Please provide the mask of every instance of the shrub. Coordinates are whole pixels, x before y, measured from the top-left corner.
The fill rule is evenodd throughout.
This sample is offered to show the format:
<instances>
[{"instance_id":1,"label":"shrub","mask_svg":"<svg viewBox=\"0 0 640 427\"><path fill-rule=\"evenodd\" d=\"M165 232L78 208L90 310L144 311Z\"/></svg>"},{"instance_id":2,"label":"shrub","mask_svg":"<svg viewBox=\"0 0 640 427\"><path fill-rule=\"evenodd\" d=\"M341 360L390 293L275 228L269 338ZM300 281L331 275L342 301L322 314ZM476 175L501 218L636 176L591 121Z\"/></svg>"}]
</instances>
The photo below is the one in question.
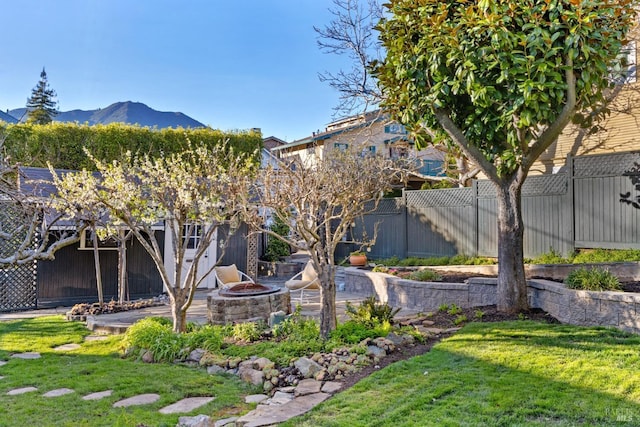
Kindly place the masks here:
<instances>
[{"instance_id":1,"label":"shrub","mask_svg":"<svg viewBox=\"0 0 640 427\"><path fill-rule=\"evenodd\" d=\"M381 332L371 328L364 324L351 320L337 326L335 330L331 332L330 337L331 340L337 341L334 345L340 345L340 343L352 344L356 344L367 338L376 338L379 336L387 336L378 334Z\"/></svg>"},{"instance_id":2,"label":"shrub","mask_svg":"<svg viewBox=\"0 0 640 427\"><path fill-rule=\"evenodd\" d=\"M432 270L426 269L417 270L410 273L406 278L410 280L423 281L441 281L442 277L436 272Z\"/></svg>"},{"instance_id":3,"label":"shrub","mask_svg":"<svg viewBox=\"0 0 640 427\"><path fill-rule=\"evenodd\" d=\"M577 253L573 259L573 263L579 264L580 263L594 263L615 262L636 261L640 261L640 250L634 249L616 250L594 249L592 250L582 250L578 253Z\"/></svg>"},{"instance_id":4,"label":"shrub","mask_svg":"<svg viewBox=\"0 0 640 427\"><path fill-rule=\"evenodd\" d=\"M198 327L194 327L192 331L186 335L186 345L192 350L198 348L202 348L211 351L216 351L221 348L223 341L223 329L219 326L206 325Z\"/></svg>"},{"instance_id":5,"label":"shrub","mask_svg":"<svg viewBox=\"0 0 640 427\"><path fill-rule=\"evenodd\" d=\"M271 261L272 262L277 261L282 257L290 256L290 251L289 244L278 238L270 235L263 258L267 261ZM281 236L288 236L290 230L288 225L276 214L274 223L271 227L271 231L272 231Z\"/></svg>"},{"instance_id":6,"label":"shrub","mask_svg":"<svg viewBox=\"0 0 640 427\"><path fill-rule=\"evenodd\" d=\"M146 318L135 323L127 330L123 341L123 345L128 354L135 354L137 350L148 350L152 353L154 361L158 362L163 361L171 361L181 357L185 351L186 345L185 335L173 333L171 323L159 318Z\"/></svg>"},{"instance_id":7,"label":"shrub","mask_svg":"<svg viewBox=\"0 0 640 427\"><path fill-rule=\"evenodd\" d=\"M564 281L568 288L596 291L615 290L621 290L619 280L607 270L596 267L591 269L583 268L579 268L571 272Z\"/></svg>"},{"instance_id":8,"label":"shrub","mask_svg":"<svg viewBox=\"0 0 640 427\"><path fill-rule=\"evenodd\" d=\"M450 315L456 315L461 313L463 309L455 304L450 304L452 305L448 308L447 313Z\"/></svg>"},{"instance_id":9,"label":"shrub","mask_svg":"<svg viewBox=\"0 0 640 427\"><path fill-rule=\"evenodd\" d=\"M401 310L398 308L394 309L386 303L378 303L375 298L376 297L371 296L362 301L356 309L350 302L346 302L346 313L352 320L358 323L361 323L372 328L385 322L391 324L393 321L393 317Z\"/></svg>"},{"instance_id":10,"label":"shrub","mask_svg":"<svg viewBox=\"0 0 640 427\"><path fill-rule=\"evenodd\" d=\"M246 322L244 323L239 323L234 325L232 331L232 336L234 339L249 342L257 341L261 337L262 333L265 329L265 325L254 322Z\"/></svg>"}]
</instances>

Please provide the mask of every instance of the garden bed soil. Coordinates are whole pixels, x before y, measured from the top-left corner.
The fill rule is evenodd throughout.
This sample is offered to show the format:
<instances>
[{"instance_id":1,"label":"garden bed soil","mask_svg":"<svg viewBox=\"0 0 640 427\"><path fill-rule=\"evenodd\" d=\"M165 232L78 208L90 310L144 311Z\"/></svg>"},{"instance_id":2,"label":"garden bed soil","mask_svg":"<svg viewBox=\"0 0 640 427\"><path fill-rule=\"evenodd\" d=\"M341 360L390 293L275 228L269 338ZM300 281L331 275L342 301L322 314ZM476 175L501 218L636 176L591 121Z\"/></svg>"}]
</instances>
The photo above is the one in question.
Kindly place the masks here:
<instances>
[{"instance_id":1,"label":"garden bed soil","mask_svg":"<svg viewBox=\"0 0 640 427\"><path fill-rule=\"evenodd\" d=\"M474 278L478 277L483 278L496 278L496 276L490 275L485 275L473 273L466 273L447 271L442 271L438 270L437 272L442 278L441 282L452 283L465 283L470 278ZM620 282L623 292L633 292L640 293L640 281L622 281ZM555 281L557 280L550 278L538 276L532 276L531 279L541 279Z\"/></svg>"}]
</instances>

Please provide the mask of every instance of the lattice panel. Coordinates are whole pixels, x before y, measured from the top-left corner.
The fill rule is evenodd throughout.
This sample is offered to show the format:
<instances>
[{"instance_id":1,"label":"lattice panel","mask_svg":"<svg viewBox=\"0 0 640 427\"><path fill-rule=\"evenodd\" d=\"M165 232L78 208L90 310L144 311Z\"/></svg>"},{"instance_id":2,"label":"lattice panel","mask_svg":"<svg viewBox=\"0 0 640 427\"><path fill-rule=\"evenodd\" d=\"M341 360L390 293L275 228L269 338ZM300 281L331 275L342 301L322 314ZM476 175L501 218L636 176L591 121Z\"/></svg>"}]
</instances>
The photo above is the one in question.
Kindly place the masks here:
<instances>
[{"instance_id":1,"label":"lattice panel","mask_svg":"<svg viewBox=\"0 0 640 427\"><path fill-rule=\"evenodd\" d=\"M12 311L29 309L37 307L36 272L36 263L32 262L24 265L10 265L0 269L0 311ZM12 204L6 202L1 204L0 209L0 226L3 232L11 233L16 230L20 223L21 216L19 214L20 211L14 208ZM0 256L4 257L8 257L14 254L24 238L24 233L19 233L10 240L0 239Z\"/></svg>"},{"instance_id":2,"label":"lattice panel","mask_svg":"<svg viewBox=\"0 0 640 427\"><path fill-rule=\"evenodd\" d=\"M402 198L389 198L380 200L377 208L373 214L378 215L395 215L400 214L404 212L404 202ZM365 209L370 210L367 208L373 208L373 203L369 203L371 204L365 206Z\"/></svg>"},{"instance_id":3,"label":"lattice panel","mask_svg":"<svg viewBox=\"0 0 640 427\"><path fill-rule=\"evenodd\" d=\"M527 177L523 186L522 191L522 196L562 195L560 194L566 194L568 188L568 179L567 175L563 173L540 176L531 176Z\"/></svg>"},{"instance_id":4,"label":"lattice panel","mask_svg":"<svg viewBox=\"0 0 640 427\"><path fill-rule=\"evenodd\" d=\"M258 249L259 241L257 233L253 232L248 234L247 239L247 275L257 282L258 270Z\"/></svg>"},{"instance_id":5,"label":"lattice panel","mask_svg":"<svg viewBox=\"0 0 640 427\"><path fill-rule=\"evenodd\" d=\"M424 207L447 206L465 206L473 204L473 188L460 188L458 189L426 190L422 191L409 191L406 193L407 201L407 206L412 206L418 208Z\"/></svg>"},{"instance_id":6,"label":"lattice panel","mask_svg":"<svg viewBox=\"0 0 640 427\"><path fill-rule=\"evenodd\" d=\"M485 180L477 181L477 192L479 198L496 198L496 190L495 185L491 181Z\"/></svg>"},{"instance_id":7,"label":"lattice panel","mask_svg":"<svg viewBox=\"0 0 640 427\"><path fill-rule=\"evenodd\" d=\"M584 156L574 158L573 162L574 172L573 170L574 177L616 176L623 175L630 170L634 168L634 163L640 163L640 152L632 152L628 153L606 154L602 155Z\"/></svg>"}]
</instances>

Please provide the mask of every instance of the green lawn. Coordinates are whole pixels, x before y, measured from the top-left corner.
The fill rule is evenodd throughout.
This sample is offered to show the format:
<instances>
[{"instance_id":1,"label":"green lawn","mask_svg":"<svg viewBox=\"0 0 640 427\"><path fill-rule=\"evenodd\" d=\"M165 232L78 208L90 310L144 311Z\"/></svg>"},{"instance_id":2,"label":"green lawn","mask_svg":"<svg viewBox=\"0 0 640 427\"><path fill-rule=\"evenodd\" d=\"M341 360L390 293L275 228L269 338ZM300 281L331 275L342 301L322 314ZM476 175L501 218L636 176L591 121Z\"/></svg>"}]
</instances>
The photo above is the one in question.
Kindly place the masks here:
<instances>
[{"instance_id":1,"label":"green lawn","mask_svg":"<svg viewBox=\"0 0 640 427\"><path fill-rule=\"evenodd\" d=\"M363 380L349 390L336 395L310 413L289 422L289 426L507 426L640 425L640 337L609 329L576 327L523 321L469 324L452 337L441 342L425 355L392 365ZM215 395L215 400L191 414L205 413L216 419L251 409L243 401L244 395L257 392L234 377L207 375L205 371L171 364L145 364L120 357L119 348L123 337L114 336L105 341L83 342L87 331L82 324L66 322L60 316L0 323L0 360L10 360L7 365L0 367L0 426L175 426L179 415L159 415L158 409L185 397ZM115 401L141 393L159 393L162 399L154 404L124 409L111 408ZM80 396L108 389L114 390L113 396L97 401L83 401ZM35 360L8 359L12 352L39 351L43 357ZM5 396L8 390L26 386L38 386L39 392L18 396ZM62 387L74 389L75 393L55 398L43 398L42 393ZM52 350L55 346L73 342L81 344L81 349L61 354Z\"/></svg>"},{"instance_id":2,"label":"green lawn","mask_svg":"<svg viewBox=\"0 0 640 427\"><path fill-rule=\"evenodd\" d=\"M286 425L293 426L509 426L640 425L640 337L609 329L544 324L527 321L498 323L478 323L468 325L454 336L438 344L428 354L392 365L363 380L350 389L335 396L305 416L293 420Z\"/></svg>"},{"instance_id":3,"label":"green lawn","mask_svg":"<svg viewBox=\"0 0 640 427\"><path fill-rule=\"evenodd\" d=\"M120 358L119 350L122 336L114 336L105 341L84 342L82 338L89 333L83 324L65 321L60 317L41 318L0 323L0 360L9 360L8 364L0 367L0 402L0 426L134 426L138 425L157 426L175 426L180 415L161 415L157 410L186 397L215 395L215 400L190 414L206 413L210 415L250 410L243 402L243 396L256 391L234 377L208 375L203 369L194 369L171 364L146 364ZM142 393L158 393L162 398L154 404L127 408L112 408L113 402ZM97 401L85 401L80 398L86 394L113 389L113 396ZM36 351L41 353L42 358L34 360L9 359L10 353ZM44 392L59 388L72 388L75 393L53 398L41 397ZM16 396L5 396L8 390L28 386L38 387L37 392ZM63 353L53 351L53 347L68 343L82 343L81 349Z\"/></svg>"}]
</instances>

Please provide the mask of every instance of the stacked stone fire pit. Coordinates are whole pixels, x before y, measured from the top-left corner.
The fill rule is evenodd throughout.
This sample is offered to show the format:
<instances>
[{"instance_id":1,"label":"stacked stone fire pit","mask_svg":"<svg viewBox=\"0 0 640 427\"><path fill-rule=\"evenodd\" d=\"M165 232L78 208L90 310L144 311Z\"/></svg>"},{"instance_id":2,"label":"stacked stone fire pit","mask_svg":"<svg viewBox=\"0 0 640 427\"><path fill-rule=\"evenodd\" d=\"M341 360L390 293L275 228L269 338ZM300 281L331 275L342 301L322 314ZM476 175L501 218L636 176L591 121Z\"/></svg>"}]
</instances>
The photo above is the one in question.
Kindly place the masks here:
<instances>
[{"instance_id":1,"label":"stacked stone fire pit","mask_svg":"<svg viewBox=\"0 0 640 427\"><path fill-rule=\"evenodd\" d=\"M289 314L291 310L290 294L288 289L275 286L247 283L242 283L229 288L216 290L210 293L207 298L208 314L209 323L216 324L229 324L260 320L268 321L270 313L282 311Z\"/></svg>"}]
</instances>

